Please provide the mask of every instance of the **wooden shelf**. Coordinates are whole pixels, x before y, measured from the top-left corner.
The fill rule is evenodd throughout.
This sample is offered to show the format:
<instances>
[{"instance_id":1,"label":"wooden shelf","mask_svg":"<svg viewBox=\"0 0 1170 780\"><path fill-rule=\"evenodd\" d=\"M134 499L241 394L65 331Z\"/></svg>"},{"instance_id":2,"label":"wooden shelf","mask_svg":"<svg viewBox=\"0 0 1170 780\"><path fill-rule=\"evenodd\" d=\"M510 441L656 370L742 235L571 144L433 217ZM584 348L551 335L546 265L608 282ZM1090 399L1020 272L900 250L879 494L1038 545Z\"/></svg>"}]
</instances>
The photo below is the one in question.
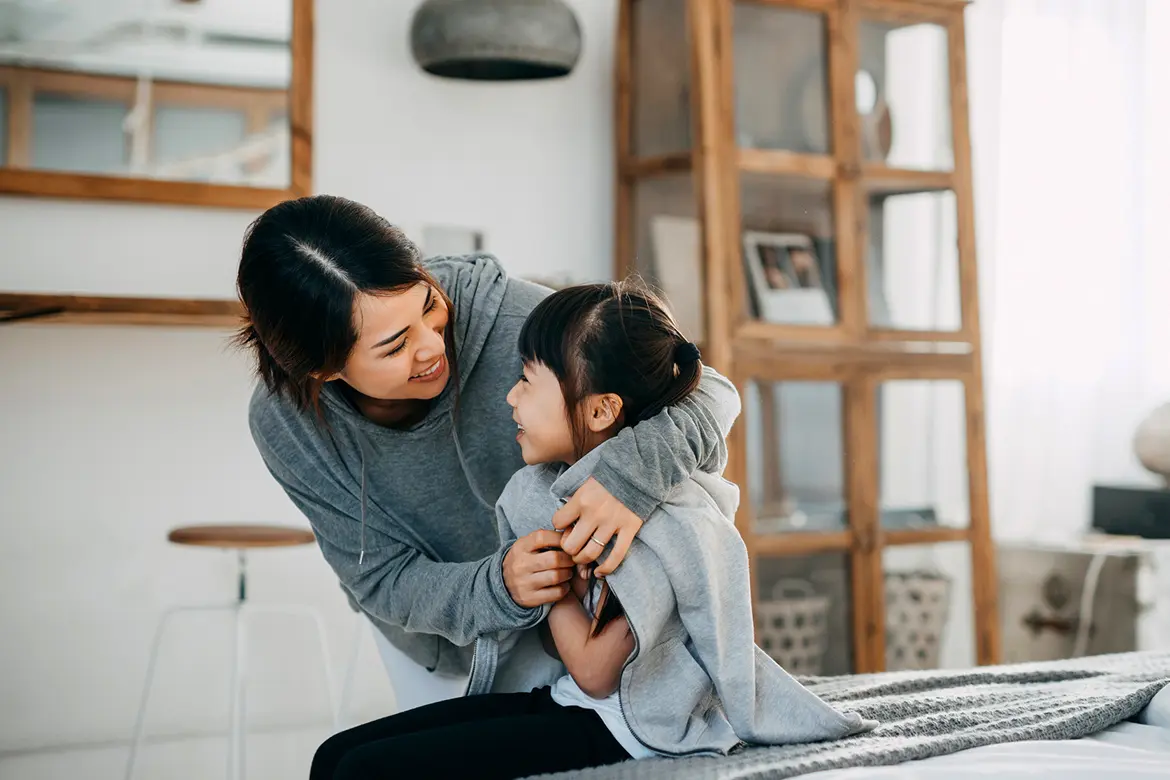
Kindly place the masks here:
<instances>
[{"instance_id":1,"label":"wooden shelf","mask_svg":"<svg viewBox=\"0 0 1170 780\"><path fill-rule=\"evenodd\" d=\"M872 341L891 342L922 342L945 343L971 343L975 340L964 329L946 331L879 328L871 326L867 331L866 338Z\"/></svg>"},{"instance_id":2,"label":"wooden shelf","mask_svg":"<svg viewBox=\"0 0 1170 780\"><path fill-rule=\"evenodd\" d=\"M100 325L126 325L233 328L241 324L242 308L238 301L227 299L190 299L90 296L19 293L0 293L0 325L37 323Z\"/></svg>"},{"instance_id":3,"label":"wooden shelf","mask_svg":"<svg viewBox=\"0 0 1170 780\"><path fill-rule=\"evenodd\" d=\"M835 177L836 163L832 156L799 153L783 150L741 148L737 153L738 167L741 172L829 181ZM620 166L623 177L632 179L675 172L691 171L694 160L690 152L675 153L646 157L630 157Z\"/></svg>"},{"instance_id":4,"label":"wooden shelf","mask_svg":"<svg viewBox=\"0 0 1170 780\"><path fill-rule=\"evenodd\" d=\"M799 153L783 150L753 149L742 148L738 150L738 166L741 173L755 173L769 175L801 177L827 181L834 177L836 170L836 163L831 156Z\"/></svg>"},{"instance_id":5,"label":"wooden shelf","mask_svg":"<svg viewBox=\"0 0 1170 780\"><path fill-rule=\"evenodd\" d=\"M690 171L693 165L693 160L690 152L680 152L669 154L646 157L633 157L626 160L620 166L622 176L629 179L634 179L649 176L680 172Z\"/></svg>"},{"instance_id":6,"label":"wooden shelf","mask_svg":"<svg viewBox=\"0 0 1170 780\"><path fill-rule=\"evenodd\" d=\"M752 319L741 324L734 334L738 339L778 342L792 342L813 345L826 346L854 344L869 348L956 353L966 353L972 351L973 337L964 330L941 331L931 330L887 329L869 326L860 339L853 339L840 323L829 325L808 325Z\"/></svg>"},{"instance_id":7,"label":"wooden shelf","mask_svg":"<svg viewBox=\"0 0 1170 780\"><path fill-rule=\"evenodd\" d=\"M760 533L754 538L754 548L757 553L771 557L803 556L850 550L853 545L853 532L846 531L820 532ZM961 542L969 541L969 530L964 528L933 527L916 529L885 530L880 532L880 541L883 546L906 546Z\"/></svg>"},{"instance_id":8,"label":"wooden shelf","mask_svg":"<svg viewBox=\"0 0 1170 780\"><path fill-rule=\"evenodd\" d=\"M761 534L754 536L754 549L757 554L773 557L788 557L847 551L852 546L852 533L847 530L837 532L812 532Z\"/></svg>"},{"instance_id":9,"label":"wooden shelf","mask_svg":"<svg viewBox=\"0 0 1170 780\"><path fill-rule=\"evenodd\" d=\"M969 530L965 528L939 527L929 527L916 529L888 530L882 532L882 543L887 546L917 545L967 541L969 537Z\"/></svg>"},{"instance_id":10,"label":"wooden shelf","mask_svg":"<svg viewBox=\"0 0 1170 780\"><path fill-rule=\"evenodd\" d=\"M865 163L861 168L861 186L866 193L872 195L889 195L923 193L947 191L955 189L955 177L952 171L932 171L892 168L882 164Z\"/></svg>"},{"instance_id":11,"label":"wooden shelf","mask_svg":"<svg viewBox=\"0 0 1170 780\"><path fill-rule=\"evenodd\" d=\"M847 375L862 370L875 375L895 373L932 378L965 377L973 371L977 360L972 344L963 342L883 341L855 341L841 328L815 328L807 326L788 326L750 320L741 325L734 337L734 356L742 372L763 377L844 379Z\"/></svg>"}]
</instances>

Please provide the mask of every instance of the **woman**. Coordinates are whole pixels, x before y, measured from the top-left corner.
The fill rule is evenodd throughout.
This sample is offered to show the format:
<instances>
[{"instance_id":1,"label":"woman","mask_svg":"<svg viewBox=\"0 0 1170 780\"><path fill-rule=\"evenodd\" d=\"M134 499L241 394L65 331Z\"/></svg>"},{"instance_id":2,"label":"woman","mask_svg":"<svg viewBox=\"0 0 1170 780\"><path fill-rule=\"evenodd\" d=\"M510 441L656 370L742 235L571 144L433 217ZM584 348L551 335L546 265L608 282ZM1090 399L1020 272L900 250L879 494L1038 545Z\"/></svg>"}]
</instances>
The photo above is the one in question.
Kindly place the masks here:
<instances>
[{"instance_id":1,"label":"woman","mask_svg":"<svg viewBox=\"0 0 1170 780\"><path fill-rule=\"evenodd\" d=\"M248 317L238 342L252 352L261 381L248 410L252 435L269 471L310 521L323 554L351 600L406 655L437 674L461 676L470 669L471 645L480 634L531 627L540 620L543 605L558 602L568 591L574 563L591 563L612 541L612 550L600 573L613 572L646 517L676 487L698 469L718 469L717 454L741 407L733 386L709 368L690 398L621 433L606 450L587 480L554 518L557 531L543 530L500 549L493 506L510 477L524 465L505 395L523 369L516 347L520 326L548 290L508 277L492 257L445 258L422 264L416 247L400 231L365 206L334 196L316 196L278 204L255 221L245 237L237 284ZM496 691L510 688L507 673L496 676Z\"/></svg>"}]
</instances>

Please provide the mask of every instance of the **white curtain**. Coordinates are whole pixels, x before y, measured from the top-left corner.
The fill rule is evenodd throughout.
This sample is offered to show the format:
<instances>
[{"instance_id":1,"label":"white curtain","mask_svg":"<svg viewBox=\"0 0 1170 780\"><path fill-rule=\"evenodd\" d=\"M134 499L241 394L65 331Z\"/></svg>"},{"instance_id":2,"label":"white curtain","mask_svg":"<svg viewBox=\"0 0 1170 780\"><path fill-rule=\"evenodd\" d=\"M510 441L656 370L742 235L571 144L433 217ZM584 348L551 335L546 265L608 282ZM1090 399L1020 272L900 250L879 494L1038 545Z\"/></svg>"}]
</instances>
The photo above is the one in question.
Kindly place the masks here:
<instances>
[{"instance_id":1,"label":"white curtain","mask_svg":"<svg viewBox=\"0 0 1170 780\"><path fill-rule=\"evenodd\" d=\"M1060 540L1078 537L1089 526L1093 483L1156 483L1134 458L1130 444L1135 427L1150 408L1170 399L1170 88L1170 4L1162 0L982 0L968 9L968 38L990 477L994 529L998 538Z\"/></svg>"}]
</instances>

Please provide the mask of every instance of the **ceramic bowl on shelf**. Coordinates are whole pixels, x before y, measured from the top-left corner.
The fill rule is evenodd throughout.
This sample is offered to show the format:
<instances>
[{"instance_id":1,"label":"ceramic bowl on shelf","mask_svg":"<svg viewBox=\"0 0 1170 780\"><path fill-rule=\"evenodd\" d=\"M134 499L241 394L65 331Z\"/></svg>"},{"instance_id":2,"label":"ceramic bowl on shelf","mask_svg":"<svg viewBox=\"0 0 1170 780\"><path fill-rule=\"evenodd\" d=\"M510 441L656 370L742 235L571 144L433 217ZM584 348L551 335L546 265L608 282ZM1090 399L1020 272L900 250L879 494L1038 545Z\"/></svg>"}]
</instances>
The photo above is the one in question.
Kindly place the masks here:
<instances>
[{"instance_id":1,"label":"ceramic bowl on shelf","mask_svg":"<svg viewBox=\"0 0 1170 780\"><path fill-rule=\"evenodd\" d=\"M1134 435L1133 446L1135 455L1145 468L1162 479L1170 486L1170 403L1165 403L1152 410L1139 425Z\"/></svg>"}]
</instances>

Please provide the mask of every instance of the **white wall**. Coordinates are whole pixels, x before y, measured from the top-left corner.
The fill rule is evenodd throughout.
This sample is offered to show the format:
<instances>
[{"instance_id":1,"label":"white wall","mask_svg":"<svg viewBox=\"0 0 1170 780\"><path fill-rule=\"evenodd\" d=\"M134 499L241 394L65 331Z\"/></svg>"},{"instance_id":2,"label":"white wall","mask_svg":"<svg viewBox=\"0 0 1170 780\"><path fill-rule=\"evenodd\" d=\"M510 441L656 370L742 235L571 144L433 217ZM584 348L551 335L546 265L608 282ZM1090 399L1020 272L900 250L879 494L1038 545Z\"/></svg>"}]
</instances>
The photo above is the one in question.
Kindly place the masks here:
<instances>
[{"instance_id":1,"label":"white wall","mask_svg":"<svg viewBox=\"0 0 1170 780\"><path fill-rule=\"evenodd\" d=\"M173 547L164 542L167 528L187 522L302 522L264 470L247 435L244 410L251 381L243 358L226 350L222 332L28 325L0 329L0 681L0 776L40 778L78 771L66 758L40 756L40 748L90 744L103 749L76 753L87 777L116 777L137 704L152 629L165 606L233 597L232 562L220 553ZM475 226L514 273L600 278L610 273L612 178L612 1L575 0L585 39L583 59L568 80L525 84L448 83L426 76L410 62L406 36L414 3L335 0L317 5L315 189L364 201L417 237L430 222ZM231 297L242 231L254 214L238 211L6 198L0 198L0 290ZM301 773L317 739L324 736L322 691L309 635L266 623L258 629L253 665L258 677L249 715L266 730L294 725L317 730L288 744L256 741L271 748L252 762L253 776ZM227 626L198 623L163 648L161 686L150 733L200 735L225 730L227 697L209 700L227 681ZM314 549L256 554L252 580L255 599L312 603L327 610L334 654L344 657L352 625L333 576ZM168 761L167 777L208 777L222 768L222 742L190 739L151 759ZM359 680L360 702L354 718L383 712L389 691L367 643Z\"/></svg>"}]
</instances>

